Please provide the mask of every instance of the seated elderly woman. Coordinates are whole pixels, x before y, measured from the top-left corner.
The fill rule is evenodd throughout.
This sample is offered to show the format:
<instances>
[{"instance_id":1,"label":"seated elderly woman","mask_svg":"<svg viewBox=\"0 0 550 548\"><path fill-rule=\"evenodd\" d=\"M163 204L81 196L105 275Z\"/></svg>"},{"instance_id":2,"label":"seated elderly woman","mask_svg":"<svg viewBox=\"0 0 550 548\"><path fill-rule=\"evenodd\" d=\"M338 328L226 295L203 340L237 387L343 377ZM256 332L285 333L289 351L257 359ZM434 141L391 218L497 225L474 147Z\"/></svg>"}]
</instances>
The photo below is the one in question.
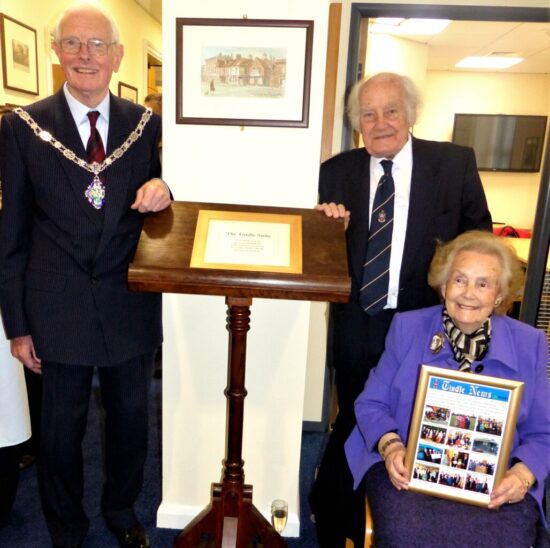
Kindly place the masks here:
<instances>
[{"instance_id":1,"label":"seated elderly woman","mask_svg":"<svg viewBox=\"0 0 550 548\"><path fill-rule=\"evenodd\" d=\"M541 506L545 480L550 470L550 390L546 373L548 350L543 332L504 315L521 284L521 268L514 251L505 241L488 232L471 231L437 247L427 280L442 295L443 305L398 314L394 317L386 341L386 349L355 404L357 425L345 444L346 454L356 487L363 480L373 516L375 546L487 546L530 547L535 541L539 516L545 521ZM414 402L420 364L467 371L525 382L510 457L509 468L490 494L489 509L407 490L410 473L404 461L411 414ZM443 344L434 346L431 342L438 333Z\"/></svg>"}]
</instances>

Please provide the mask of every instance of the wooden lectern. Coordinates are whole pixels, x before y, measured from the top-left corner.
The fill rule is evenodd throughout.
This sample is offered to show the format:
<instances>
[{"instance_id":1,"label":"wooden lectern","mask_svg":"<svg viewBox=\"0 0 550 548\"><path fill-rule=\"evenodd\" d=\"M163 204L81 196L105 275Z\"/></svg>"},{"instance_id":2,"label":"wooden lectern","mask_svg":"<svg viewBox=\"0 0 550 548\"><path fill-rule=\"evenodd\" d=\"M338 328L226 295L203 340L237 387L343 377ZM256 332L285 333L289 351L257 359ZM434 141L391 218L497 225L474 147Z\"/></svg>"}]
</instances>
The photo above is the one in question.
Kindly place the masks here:
<instances>
[{"instance_id":1,"label":"wooden lectern","mask_svg":"<svg viewBox=\"0 0 550 548\"><path fill-rule=\"evenodd\" d=\"M174 546L178 548L204 546L222 547L228 544L229 539L236 538L233 545L240 548L262 545L266 547L284 547L286 543L252 503L252 486L244 484L242 451L245 387L246 336L250 326L250 308L253 297L340 302L346 302L349 296L350 284L348 274L343 220L335 221L314 210L182 202L173 202L170 208L146 218L134 260L129 269L128 277L130 289L141 291L214 295L226 296L227 307L227 328L229 332L227 407L226 451L222 482L213 484L211 504L186 526L176 538ZM190 267L197 221L200 212L216 211L301 216L301 273L273 272L267 271Z\"/></svg>"}]
</instances>

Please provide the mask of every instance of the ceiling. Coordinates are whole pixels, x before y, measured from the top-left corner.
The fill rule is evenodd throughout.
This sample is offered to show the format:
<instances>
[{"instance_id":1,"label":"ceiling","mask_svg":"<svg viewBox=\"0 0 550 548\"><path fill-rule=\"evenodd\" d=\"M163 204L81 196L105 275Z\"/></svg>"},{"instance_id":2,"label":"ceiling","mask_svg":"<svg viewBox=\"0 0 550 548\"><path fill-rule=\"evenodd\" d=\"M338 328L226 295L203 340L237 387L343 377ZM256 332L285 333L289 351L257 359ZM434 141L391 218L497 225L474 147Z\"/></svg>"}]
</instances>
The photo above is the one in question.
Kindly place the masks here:
<instances>
[{"instance_id":1,"label":"ceiling","mask_svg":"<svg viewBox=\"0 0 550 548\"><path fill-rule=\"evenodd\" d=\"M456 69L454 64L464 57L472 55L506 55L524 57L524 61L512 67L498 72L525 73L550 73L550 23L489 22L485 21L452 21L441 34L433 36L419 36L401 35L401 37L428 45L428 70L464 71L472 69ZM135 0L158 21L162 24L162 0Z\"/></svg>"},{"instance_id":2,"label":"ceiling","mask_svg":"<svg viewBox=\"0 0 550 548\"><path fill-rule=\"evenodd\" d=\"M402 38L426 44L428 48L428 70L461 71L473 69L458 69L454 67L455 63L467 56L481 56L490 55L522 57L525 61L506 69L497 72L525 73L550 73L550 23L535 23L468 21L452 21L440 34L432 36L419 36L399 34Z\"/></svg>"}]
</instances>

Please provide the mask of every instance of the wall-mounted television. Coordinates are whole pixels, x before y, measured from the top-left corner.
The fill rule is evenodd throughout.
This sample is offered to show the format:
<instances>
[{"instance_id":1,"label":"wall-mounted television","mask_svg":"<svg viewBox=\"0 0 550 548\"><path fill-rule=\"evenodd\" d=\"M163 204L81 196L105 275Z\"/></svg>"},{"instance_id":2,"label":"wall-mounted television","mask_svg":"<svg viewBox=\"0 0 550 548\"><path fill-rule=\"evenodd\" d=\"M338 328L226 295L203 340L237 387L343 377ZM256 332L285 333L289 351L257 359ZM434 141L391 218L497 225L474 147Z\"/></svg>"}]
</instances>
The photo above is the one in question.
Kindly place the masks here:
<instances>
[{"instance_id":1,"label":"wall-mounted television","mask_svg":"<svg viewBox=\"0 0 550 548\"><path fill-rule=\"evenodd\" d=\"M485 171L538 172L540 168L547 122L547 116L523 115L477 114L465 114L455 113L452 142L474 148L478 169Z\"/></svg>"}]
</instances>

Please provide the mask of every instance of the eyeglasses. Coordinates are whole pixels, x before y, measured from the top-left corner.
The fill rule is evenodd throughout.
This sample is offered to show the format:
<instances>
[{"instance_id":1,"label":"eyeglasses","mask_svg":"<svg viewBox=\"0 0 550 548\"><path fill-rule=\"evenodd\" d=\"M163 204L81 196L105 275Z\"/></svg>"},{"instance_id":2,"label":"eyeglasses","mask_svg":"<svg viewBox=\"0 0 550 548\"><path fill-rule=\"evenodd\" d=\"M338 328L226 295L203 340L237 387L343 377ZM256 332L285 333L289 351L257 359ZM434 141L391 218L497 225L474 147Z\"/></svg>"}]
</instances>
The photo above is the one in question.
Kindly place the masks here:
<instances>
[{"instance_id":1,"label":"eyeglasses","mask_svg":"<svg viewBox=\"0 0 550 548\"><path fill-rule=\"evenodd\" d=\"M88 52L91 56L103 56L107 54L108 48L117 42L107 43L99 39L90 39L85 42L80 41L77 37L70 37L60 40L58 43L61 49L64 53L75 54L80 52L82 45L86 45Z\"/></svg>"}]
</instances>

